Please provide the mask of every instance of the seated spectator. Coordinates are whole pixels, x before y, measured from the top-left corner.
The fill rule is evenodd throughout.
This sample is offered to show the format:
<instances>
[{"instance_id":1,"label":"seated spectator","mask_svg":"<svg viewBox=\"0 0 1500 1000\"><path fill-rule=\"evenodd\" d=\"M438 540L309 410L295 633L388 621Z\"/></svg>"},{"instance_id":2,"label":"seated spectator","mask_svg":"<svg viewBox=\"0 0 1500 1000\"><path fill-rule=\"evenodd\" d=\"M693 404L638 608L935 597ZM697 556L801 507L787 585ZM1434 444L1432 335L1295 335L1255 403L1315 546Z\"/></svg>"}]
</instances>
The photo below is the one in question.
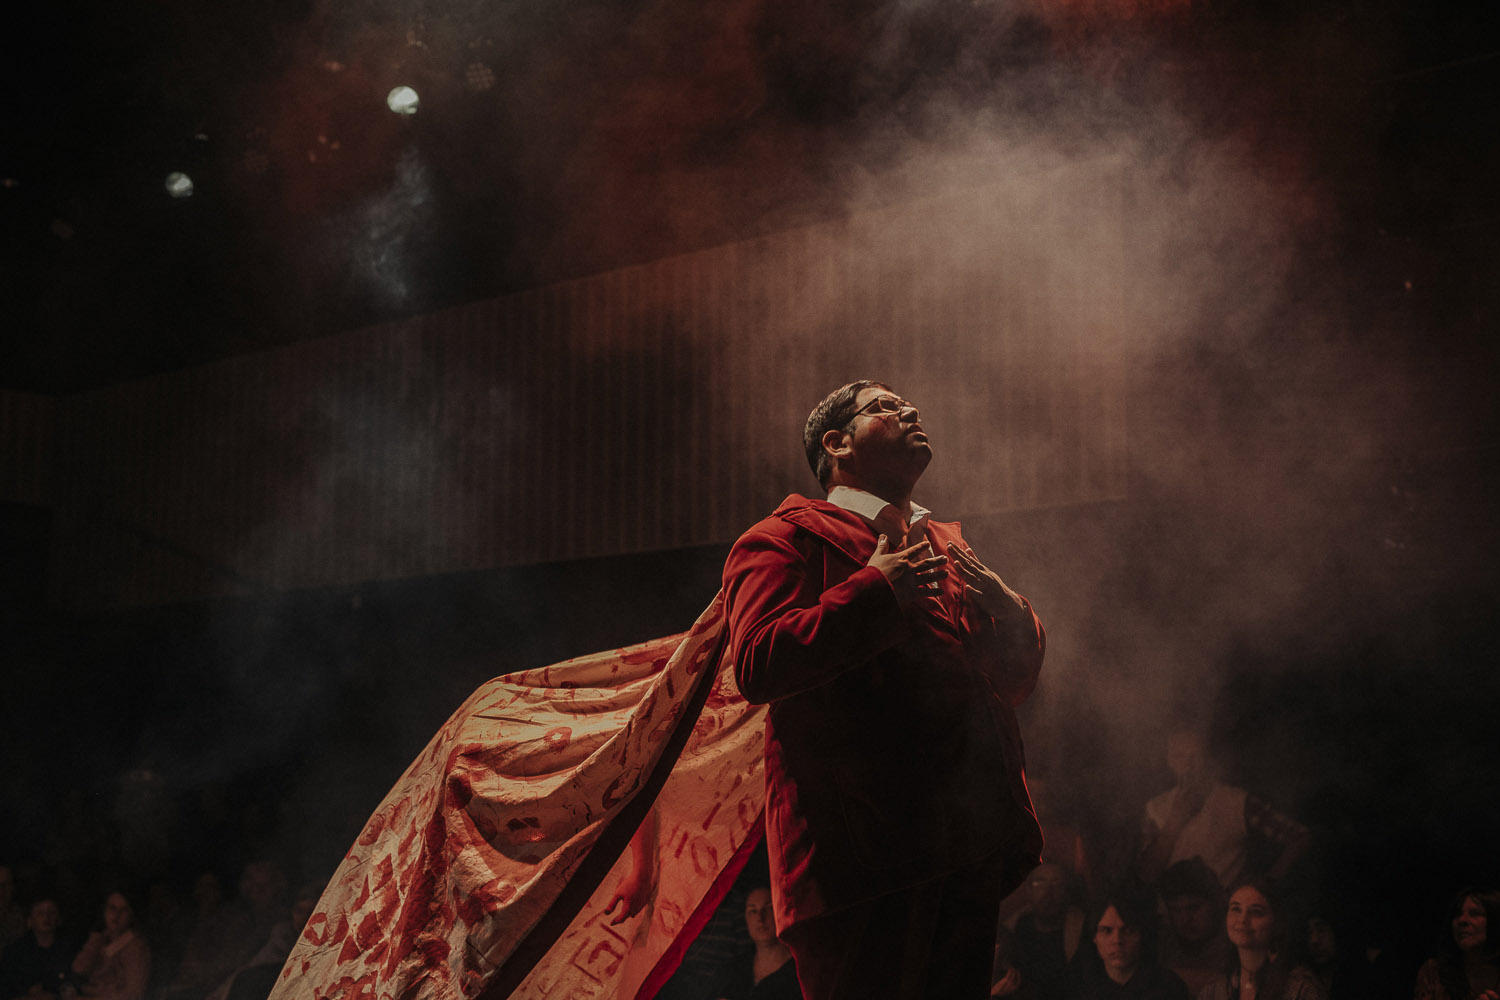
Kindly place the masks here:
<instances>
[{"instance_id":1,"label":"seated spectator","mask_svg":"<svg viewBox=\"0 0 1500 1000\"><path fill-rule=\"evenodd\" d=\"M148 991L154 997L161 997L166 986L174 980L180 964L184 945L191 931L193 914L186 908L169 877L158 877L147 886L144 916L137 916L141 931L152 946L152 981Z\"/></svg>"},{"instance_id":2,"label":"seated spectator","mask_svg":"<svg viewBox=\"0 0 1500 1000\"><path fill-rule=\"evenodd\" d=\"M1028 881L1030 904L1027 910L1016 917L1009 926L1016 951L1016 964L1022 982L1032 987L1038 1000L1056 1000L1066 996L1068 967L1078 950L1086 915L1081 908L1070 903L1068 894L1069 874L1065 867L1056 863L1044 863L1034 870Z\"/></svg>"},{"instance_id":3,"label":"seated spectator","mask_svg":"<svg viewBox=\"0 0 1500 1000\"><path fill-rule=\"evenodd\" d=\"M1096 890L1088 846L1083 833L1056 810L1050 782L1039 775L1027 774L1027 784L1039 823L1044 833L1043 861L1061 864L1069 870L1073 878L1082 885L1085 896L1091 896Z\"/></svg>"},{"instance_id":4,"label":"seated spectator","mask_svg":"<svg viewBox=\"0 0 1500 1000\"><path fill-rule=\"evenodd\" d=\"M1035 1000L1036 992L1029 983L1023 982L1020 971L1016 963L1016 952L1013 934L1002 924L998 929L991 980L990 997L1005 997L1011 1000Z\"/></svg>"},{"instance_id":5,"label":"seated spectator","mask_svg":"<svg viewBox=\"0 0 1500 1000\"><path fill-rule=\"evenodd\" d=\"M255 947L250 915L243 909L232 906L226 900L218 877L211 872L202 872L195 881L192 893L193 915L189 930L181 948L181 960L167 988L167 1000L199 1000L221 983L242 963Z\"/></svg>"},{"instance_id":6,"label":"seated spectator","mask_svg":"<svg viewBox=\"0 0 1500 1000\"><path fill-rule=\"evenodd\" d=\"M744 925L755 949L734 970L726 980L722 992L723 1000L801 1000L802 996L790 950L777 938L769 886L756 885L750 888L744 907Z\"/></svg>"},{"instance_id":7,"label":"seated spectator","mask_svg":"<svg viewBox=\"0 0 1500 1000\"><path fill-rule=\"evenodd\" d=\"M28 932L6 949L0 967L0 997L10 1000L23 997L36 998L55 995L72 974L72 962L79 951L76 940L60 933L61 913L57 902L48 895L42 895L32 901L26 923Z\"/></svg>"},{"instance_id":8,"label":"seated spectator","mask_svg":"<svg viewBox=\"0 0 1500 1000\"><path fill-rule=\"evenodd\" d=\"M225 903L217 878L210 873L201 875L193 893L198 913L178 971L168 992L168 1000L202 1000L247 962L286 920L286 878L279 865L269 859L247 863L240 876L238 898L232 903Z\"/></svg>"},{"instance_id":9,"label":"seated spectator","mask_svg":"<svg viewBox=\"0 0 1500 1000\"><path fill-rule=\"evenodd\" d=\"M1292 964L1285 947L1283 923L1267 884L1261 879L1240 879L1230 893L1225 921L1227 934L1236 952L1228 968L1199 992L1199 1000L1239 1000L1252 996L1258 1000L1327 1000L1315 975L1305 966Z\"/></svg>"},{"instance_id":10,"label":"seated spectator","mask_svg":"<svg viewBox=\"0 0 1500 1000\"><path fill-rule=\"evenodd\" d=\"M1414 993L1416 1000L1500 1000L1500 934L1492 935L1488 933L1488 919L1492 914L1500 918L1500 892L1485 888L1467 888L1457 895L1450 910L1451 935L1441 955L1426 962L1418 972Z\"/></svg>"},{"instance_id":11,"label":"seated spectator","mask_svg":"<svg viewBox=\"0 0 1500 1000\"><path fill-rule=\"evenodd\" d=\"M1306 851L1310 839L1306 828L1243 789L1219 781L1203 735L1194 729L1179 726L1168 736L1166 758L1175 780L1174 787L1150 800L1145 807L1141 850L1136 860L1139 877L1153 883L1166 868L1179 861L1199 856L1213 870L1221 885L1229 885L1245 870L1252 838L1261 839L1279 848L1278 856L1266 874L1274 881L1283 877Z\"/></svg>"},{"instance_id":12,"label":"seated spectator","mask_svg":"<svg viewBox=\"0 0 1500 1000\"><path fill-rule=\"evenodd\" d=\"M238 905L249 917L251 925L250 942L247 955L267 939L275 926L286 919L288 880L282 868L274 861L263 859L246 863L240 878L238 888Z\"/></svg>"},{"instance_id":13,"label":"seated spectator","mask_svg":"<svg viewBox=\"0 0 1500 1000\"><path fill-rule=\"evenodd\" d=\"M1328 901L1321 901L1310 909L1303 938L1307 958L1306 964L1317 977L1326 995L1333 1000L1395 1000L1399 993L1390 970L1376 965L1378 951L1365 949L1355 933L1355 922L1338 906Z\"/></svg>"},{"instance_id":14,"label":"seated spectator","mask_svg":"<svg viewBox=\"0 0 1500 1000\"><path fill-rule=\"evenodd\" d=\"M313 912L322 891L322 886L305 885L296 892L289 912L289 919L275 925L268 939L261 948L223 982L210 996L210 1000L226 1000L240 993L258 994L257 1000L267 995L307 921ZM263 981L264 989L259 988Z\"/></svg>"},{"instance_id":15,"label":"seated spectator","mask_svg":"<svg viewBox=\"0 0 1500 1000\"><path fill-rule=\"evenodd\" d=\"M8 866L0 865L0 952L13 942L19 940L26 930L26 915L16 900L16 881L14 871Z\"/></svg>"},{"instance_id":16,"label":"seated spectator","mask_svg":"<svg viewBox=\"0 0 1500 1000\"><path fill-rule=\"evenodd\" d=\"M1092 910L1089 929L1094 951L1083 954L1075 964L1074 983L1069 995L1071 1000L1189 1000L1190 995L1182 980L1157 962L1155 939L1156 917L1153 898L1146 892L1117 891L1106 894Z\"/></svg>"},{"instance_id":17,"label":"seated spectator","mask_svg":"<svg viewBox=\"0 0 1500 1000\"><path fill-rule=\"evenodd\" d=\"M1175 973L1195 996L1229 965L1233 953L1225 929L1222 889L1211 869L1198 858L1177 862L1166 870L1156 885L1165 917L1158 950L1159 964Z\"/></svg>"},{"instance_id":18,"label":"seated spectator","mask_svg":"<svg viewBox=\"0 0 1500 1000\"><path fill-rule=\"evenodd\" d=\"M1048 781L1039 775L1028 774L1026 780L1038 822L1044 833L1044 845L1041 858L1042 862L1054 862L1065 866L1072 874L1074 881L1081 890L1081 898L1089 898L1097 888L1094 882L1089 851L1083 834L1068 822L1052 807L1053 801ZM1024 883L1002 901L1000 908L1000 920L1007 924L1027 908L1030 897Z\"/></svg>"},{"instance_id":19,"label":"seated spectator","mask_svg":"<svg viewBox=\"0 0 1500 1000\"><path fill-rule=\"evenodd\" d=\"M146 942L136 931L133 905L124 893L115 890L106 896L102 910L103 926L91 934L73 963L73 972L84 979L79 995L100 1000L142 1000L150 974L151 954Z\"/></svg>"}]
</instances>

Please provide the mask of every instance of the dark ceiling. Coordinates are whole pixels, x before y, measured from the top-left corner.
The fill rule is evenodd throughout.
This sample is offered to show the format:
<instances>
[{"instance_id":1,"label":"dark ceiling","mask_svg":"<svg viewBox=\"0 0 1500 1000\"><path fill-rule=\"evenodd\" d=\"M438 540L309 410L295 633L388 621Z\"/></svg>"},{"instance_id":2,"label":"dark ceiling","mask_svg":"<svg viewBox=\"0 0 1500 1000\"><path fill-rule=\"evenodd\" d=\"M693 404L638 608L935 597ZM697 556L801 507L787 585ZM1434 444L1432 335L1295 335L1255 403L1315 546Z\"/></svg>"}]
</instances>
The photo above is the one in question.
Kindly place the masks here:
<instances>
[{"instance_id":1,"label":"dark ceiling","mask_svg":"<svg viewBox=\"0 0 1500 1000\"><path fill-rule=\"evenodd\" d=\"M1338 223L1318 259L1340 258L1354 286L1368 285L1371 309L1408 308L1425 342L1455 356L1490 355L1500 226L1500 16L1494 6L1383 0L1368 4L1048 0L1042 4L756 0L704 6L671 1L317 3L64 0L31 8L25 30L7 32L3 62L9 99L0 168L4 245L0 386L64 393L360 326L799 223L844 210L841 190L893 167L906 143L936 141L951 122L973 116L1050 131L1073 118L1092 149L1131 129L1131 118L1169 106L1208 134L1241 134L1268 163L1294 158ZM386 92L405 82L421 93L419 113L403 118L385 108ZM175 170L192 177L192 197L173 199L163 182Z\"/></svg>"}]
</instances>

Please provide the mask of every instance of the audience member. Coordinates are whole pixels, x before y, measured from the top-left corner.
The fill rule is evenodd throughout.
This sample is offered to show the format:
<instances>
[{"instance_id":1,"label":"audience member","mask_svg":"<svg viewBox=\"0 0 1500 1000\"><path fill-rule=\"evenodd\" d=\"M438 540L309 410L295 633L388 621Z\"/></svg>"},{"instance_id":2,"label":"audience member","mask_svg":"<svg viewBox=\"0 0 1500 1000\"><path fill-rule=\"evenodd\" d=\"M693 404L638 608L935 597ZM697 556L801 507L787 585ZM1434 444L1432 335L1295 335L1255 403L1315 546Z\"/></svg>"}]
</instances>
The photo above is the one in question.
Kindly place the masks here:
<instances>
[{"instance_id":1,"label":"audience member","mask_svg":"<svg viewBox=\"0 0 1500 1000\"><path fill-rule=\"evenodd\" d=\"M1060 815L1053 807L1053 798L1048 781L1039 775L1028 774L1026 780L1038 821L1045 835L1041 861L1061 864L1069 870L1085 897L1091 896L1096 889L1090 855L1084 835ZM1000 920L1008 925L1029 906L1029 891L1024 883L1002 901L1000 908Z\"/></svg>"},{"instance_id":2,"label":"audience member","mask_svg":"<svg viewBox=\"0 0 1500 1000\"><path fill-rule=\"evenodd\" d=\"M41 895L34 899L29 909L26 924L28 932L4 950L4 959L0 963L0 996L8 1000L21 997L37 998L55 995L63 983L71 978L72 962L79 950L76 941L60 932L61 912L58 903L49 895Z\"/></svg>"},{"instance_id":3,"label":"audience member","mask_svg":"<svg viewBox=\"0 0 1500 1000\"><path fill-rule=\"evenodd\" d=\"M304 885L294 894L289 914L289 919L275 925L267 942L211 993L209 1000L227 1000L244 992L261 999L267 995L307 921L316 907L323 887L315 885Z\"/></svg>"},{"instance_id":4,"label":"audience member","mask_svg":"<svg viewBox=\"0 0 1500 1000\"><path fill-rule=\"evenodd\" d=\"M238 903L249 919L250 927L245 954L250 954L269 937L275 927L286 919L288 880L280 865L268 858L246 863L240 878L238 888Z\"/></svg>"},{"instance_id":5,"label":"audience member","mask_svg":"<svg viewBox=\"0 0 1500 1000\"><path fill-rule=\"evenodd\" d=\"M1176 783L1173 788L1148 801L1143 821L1142 848L1136 861L1140 878L1153 883L1170 864L1198 856L1213 870L1221 885L1231 884L1245 869L1252 837L1259 837L1279 848L1279 855L1266 874L1273 880L1282 878L1307 849L1309 837L1306 827L1278 812L1260 798L1219 780L1202 734L1194 729L1179 727L1168 735L1166 759Z\"/></svg>"},{"instance_id":6,"label":"audience member","mask_svg":"<svg viewBox=\"0 0 1500 1000\"><path fill-rule=\"evenodd\" d=\"M990 997L1009 997L1013 1000L1035 1000L1036 992L1030 983L1023 981L1017 962L1014 937L1005 925L998 926L994 962L992 970Z\"/></svg>"},{"instance_id":7,"label":"audience member","mask_svg":"<svg viewBox=\"0 0 1500 1000\"><path fill-rule=\"evenodd\" d=\"M762 885L751 886L745 902L743 923L754 949L734 967L732 975L727 977L722 992L723 1000L801 1000L802 996L790 950L777 937L769 887Z\"/></svg>"},{"instance_id":8,"label":"audience member","mask_svg":"<svg viewBox=\"0 0 1500 1000\"><path fill-rule=\"evenodd\" d=\"M1158 952L1160 964L1180 977L1194 996L1229 965L1233 950L1226 935L1222 889L1212 870L1202 860L1194 858L1175 863L1164 872L1157 885L1165 917Z\"/></svg>"},{"instance_id":9,"label":"audience member","mask_svg":"<svg viewBox=\"0 0 1500 1000\"><path fill-rule=\"evenodd\" d=\"M1317 977L1326 995L1332 1000L1395 1000L1400 994L1390 970L1376 965L1380 952L1375 949L1366 949L1356 935L1355 923L1338 904L1324 900L1310 908L1303 938L1307 958L1305 962Z\"/></svg>"},{"instance_id":10,"label":"audience member","mask_svg":"<svg viewBox=\"0 0 1500 1000\"><path fill-rule=\"evenodd\" d=\"M169 877L158 877L149 884L146 891L145 914L138 920L142 933L151 944L152 954L152 982L149 990L153 996L160 996L167 985L175 979L181 961L183 949L192 929L193 914L187 910Z\"/></svg>"},{"instance_id":11,"label":"audience member","mask_svg":"<svg viewBox=\"0 0 1500 1000\"><path fill-rule=\"evenodd\" d=\"M230 905L226 900L218 877L213 872L203 872L195 879L192 895L194 914L189 930L181 948L181 958L167 988L167 1000L199 1000L228 977L244 960L255 946L250 915L245 909Z\"/></svg>"},{"instance_id":12,"label":"audience member","mask_svg":"<svg viewBox=\"0 0 1500 1000\"><path fill-rule=\"evenodd\" d=\"M1425 963L1418 972L1413 1000L1500 1000L1500 934L1489 935L1488 918L1492 915L1500 916L1500 892L1486 888L1467 888L1457 895L1450 910L1451 934L1441 955Z\"/></svg>"},{"instance_id":13,"label":"audience member","mask_svg":"<svg viewBox=\"0 0 1500 1000\"><path fill-rule=\"evenodd\" d=\"M1029 877L1030 907L1012 921L1010 928L1016 950L1016 963L1022 982L1030 984L1039 1000L1056 1000L1066 995L1069 964L1078 950L1086 915L1081 908L1070 903L1068 894L1069 874L1065 867L1056 863L1043 863Z\"/></svg>"},{"instance_id":14,"label":"audience member","mask_svg":"<svg viewBox=\"0 0 1500 1000\"><path fill-rule=\"evenodd\" d=\"M1266 882L1260 879L1242 879L1234 885L1229 897L1225 928L1235 953L1227 970L1208 984L1199 994L1200 1000L1327 1000L1317 978L1307 967L1292 964L1285 947L1283 922Z\"/></svg>"},{"instance_id":15,"label":"audience member","mask_svg":"<svg viewBox=\"0 0 1500 1000\"><path fill-rule=\"evenodd\" d=\"M16 900L16 881L14 871L8 866L0 865L0 952L22 937L26 929L26 915Z\"/></svg>"},{"instance_id":16,"label":"audience member","mask_svg":"<svg viewBox=\"0 0 1500 1000\"><path fill-rule=\"evenodd\" d=\"M1089 928L1094 950L1080 956L1075 965L1074 984L1069 994L1071 1000L1189 1000L1189 993L1182 980L1159 964L1156 955L1155 931L1157 922L1153 898L1146 892L1118 890L1105 894L1092 910Z\"/></svg>"},{"instance_id":17,"label":"audience member","mask_svg":"<svg viewBox=\"0 0 1500 1000\"><path fill-rule=\"evenodd\" d=\"M151 958L149 947L135 928L134 907L128 897L119 890L106 895L102 911L103 927L92 933L73 963L73 972L84 979L80 995L98 1000L143 1000L150 972Z\"/></svg>"}]
</instances>

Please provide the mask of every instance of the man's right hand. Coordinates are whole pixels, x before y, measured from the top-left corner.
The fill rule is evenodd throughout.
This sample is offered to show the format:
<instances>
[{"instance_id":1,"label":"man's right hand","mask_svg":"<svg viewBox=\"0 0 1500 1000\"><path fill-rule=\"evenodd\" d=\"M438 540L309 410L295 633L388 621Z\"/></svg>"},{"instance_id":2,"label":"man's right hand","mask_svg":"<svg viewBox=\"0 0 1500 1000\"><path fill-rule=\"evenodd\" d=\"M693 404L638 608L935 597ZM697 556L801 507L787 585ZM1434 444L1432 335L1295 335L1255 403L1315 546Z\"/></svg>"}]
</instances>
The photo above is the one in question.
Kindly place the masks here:
<instances>
[{"instance_id":1,"label":"man's right hand","mask_svg":"<svg viewBox=\"0 0 1500 1000\"><path fill-rule=\"evenodd\" d=\"M877 540L876 546L868 564L880 570L890 583L899 602L904 606L913 604L925 596L935 596L941 593L941 581L946 572L947 557L933 554L930 542L924 541L897 552L890 552L888 537L882 533Z\"/></svg>"}]
</instances>

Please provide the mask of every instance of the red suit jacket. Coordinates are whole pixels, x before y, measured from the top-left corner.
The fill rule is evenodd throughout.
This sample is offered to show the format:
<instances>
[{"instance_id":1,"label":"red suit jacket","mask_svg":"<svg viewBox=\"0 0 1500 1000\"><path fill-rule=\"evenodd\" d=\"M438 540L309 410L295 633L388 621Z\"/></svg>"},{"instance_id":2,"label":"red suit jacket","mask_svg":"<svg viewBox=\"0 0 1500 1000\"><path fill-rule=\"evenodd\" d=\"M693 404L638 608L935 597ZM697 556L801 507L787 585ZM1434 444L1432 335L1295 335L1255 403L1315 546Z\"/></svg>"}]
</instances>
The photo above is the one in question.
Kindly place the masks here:
<instances>
[{"instance_id":1,"label":"red suit jacket","mask_svg":"<svg viewBox=\"0 0 1500 1000\"><path fill-rule=\"evenodd\" d=\"M1038 861L1042 839L1023 780L1024 755L1014 710L1037 684L1046 633L1032 611L1003 625L977 611L950 563L941 596L904 612L881 571L868 566L877 533L863 518L831 503L793 495L736 541L723 570L730 649L740 690L751 703L769 703L766 742L766 824L777 929L909 886L1003 850L1015 886ZM928 522L928 536L939 555L961 537L958 523Z\"/></svg>"}]
</instances>

